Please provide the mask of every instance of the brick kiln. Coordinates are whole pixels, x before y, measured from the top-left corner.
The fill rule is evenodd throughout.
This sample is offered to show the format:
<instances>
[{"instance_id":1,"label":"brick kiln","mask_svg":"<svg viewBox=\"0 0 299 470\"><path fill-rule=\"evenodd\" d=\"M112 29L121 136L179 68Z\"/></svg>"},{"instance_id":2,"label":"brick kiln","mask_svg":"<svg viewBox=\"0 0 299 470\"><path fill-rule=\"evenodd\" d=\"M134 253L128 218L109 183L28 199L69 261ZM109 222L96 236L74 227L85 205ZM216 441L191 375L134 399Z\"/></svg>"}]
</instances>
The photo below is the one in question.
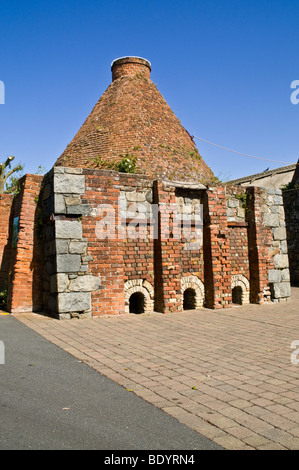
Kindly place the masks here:
<instances>
[{"instance_id":1,"label":"brick kiln","mask_svg":"<svg viewBox=\"0 0 299 470\"><path fill-rule=\"evenodd\" d=\"M290 288L284 212L281 192L254 187L243 187L220 184L200 155L191 137L174 114L150 78L151 65L146 59L126 56L112 63L112 82L54 166L45 176L25 175L21 181L21 192L15 197L4 195L0 197L0 219L2 226L0 245L1 266L0 283L8 288L8 310L14 313L28 311L46 311L59 318L83 317L154 311L166 313L194 308L225 308L237 304L288 300Z\"/></svg>"}]
</instances>

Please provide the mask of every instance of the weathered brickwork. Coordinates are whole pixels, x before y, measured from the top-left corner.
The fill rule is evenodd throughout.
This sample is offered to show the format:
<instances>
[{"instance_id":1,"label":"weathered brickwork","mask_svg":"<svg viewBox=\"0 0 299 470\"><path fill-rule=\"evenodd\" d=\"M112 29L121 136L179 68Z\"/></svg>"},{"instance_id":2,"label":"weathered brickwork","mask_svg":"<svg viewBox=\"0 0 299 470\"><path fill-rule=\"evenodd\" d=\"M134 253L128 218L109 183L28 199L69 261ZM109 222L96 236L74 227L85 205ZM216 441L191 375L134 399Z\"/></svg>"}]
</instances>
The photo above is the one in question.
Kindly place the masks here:
<instances>
[{"instance_id":1,"label":"weathered brickwork","mask_svg":"<svg viewBox=\"0 0 299 470\"><path fill-rule=\"evenodd\" d=\"M13 220L19 215L19 230L16 248L11 248L11 236L6 237L6 249L10 249L9 309L13 312L25 311L33 308L47 311L59 319L119 314L154 310L165 313L179 311L185 308L226 308L234 303L281 301L290 298L290 289L285 224L281 192L250 187L245 190L239 187L214 185L209 187L151 179L145 176L133 175L106 170L101 170L54 167L44 178L28 175L22 180L22 191L11 204L10 228L5 231L11 233Z\"/></svg>"},{"instance_id":2,"label":"weathered brickwork","mask_svg":"<svg viewBox=\"0 0 299 470\"><path fill-rule=\"evenodd\" d=\"M0 292L3 292L7 289L9 269L11 257L11 243L9 243L9 238L11 235L9 231L10 227L10 223L11 211L13 200L13 196L8 194L4 194L0 196Z\"/></svg>"},{"instance_id":3,"label":"weathered brickwork","mask_svg":"<svg viewBox=\"0 0 299 470\"><path fill-rule=\"evenodd\" d=\"M21 191L14 202L10 223L10 231L13 232L13 224L15 219L17 231L17 236L15 245L13 245L13 237L10 238L11 256L9 274L8 305L9 311L16 313L30 311L40 311L42 307L41 297L42 293L42 247L40 235L41 214L39 209L39 199L43 177L38 175L25 175L20 181Z\"/></svg>"},{"instance_id":4,"label":"weathered brickwork","mask_svg":"<svg viewBox=\"0 0 299 470\"><path fill-rule=\"evenodd\" d=\"M153 221L152 205L153 195L152 181L144 177L140 180L137 176L120 175L120 204L119 209L121 216L121 227L123 239L123 249L125 292L125 305L126 311L130 311L129 301L130 295L134 292L142 291L145 295L147 300L146 310L154 308L153 302L154 300L153 292L154 280L154 245L153 232L155 228Z\"/></svg>"},{"instance_id":5,"label":"weathered brickwork","mask_svg":"<svg viewBox=\"0 0 299 470\"><path fill-rule=\"evenodd\" d=\"M73 140L51 170L45 176L27 175L21 180L21 192L13 199L9 195L0 198L0 258L1 262L0 283L8 282L8 309L13 313L31 310L45 311L60 319L82 318L154 311L170 314L182 310L206 308L221 309L237 304L286 301L290 296L289 268L284 209L281 191L217 184L213 174L199 155L192 138L182 126L150 79L150 64L143 58L121 58L112 63L113 81L95 107ZM290 202L290 207L297 206L297 198Z\"/></svg>"},{"instance_id":6,"label":"weathered brickwork","mask_svg":"<svg viewBox=\"0 0 299 470\"><path fill-rule=\"evenodd\" d=\"M230 276L231 268L230 255L226 209L226 188L214 186L207 189L204 204L204 245L205 267L206 305L210 308L224 308L229 306L232 300L231 289L231 281Z\"/></svg>"},{"instance_id":7,"label":"weathered brickwork","mask_svg":"<svg viewBox=\"0 0 299 470\"><path fill-rule=\"evenodd\" d=\"M112 69L113 81L104 93L71 142L56 162L56 166L84 168L111 168L126 156L137 157L135 173L147 175L153 178L200 181L206 182L214 179L213 173L201 157L190 135L177 118L149 76L150 71L147 60L133 58L114 62Z\"/></svg>"},{"instance_id":8,"label":"weathered brickwork","mask_svg":"<svg viewBox=\"0 0 299 470\"><path fill-rule=\"evenodd\" d=\"M129 76L133 77L137 74L142 74L146 79L150 79L150 75L151 67L150 63L146 60L141 58L131 57L130 58L124 57L126 58L121 58L114 61L111 66L112 76L113 81L125 76Z\"/></svg>"},{"instance_id":9,"label":"weathered brickwork","mask_svg":"<svg viewBox=\"0 0 299 470\"><path fill-rule=\"evenodd\" d=\"M249 303L250 299L250 270L248 230L248 224L247 220L248 210L247 200L248 196L245 190L241 188L239 191L237 187L227 186L226 199L227 214L228 234L230 246L231 279L232 297L232 303ZM237 293L239 289L239 298Z\"/></svg>"}]
</instances>

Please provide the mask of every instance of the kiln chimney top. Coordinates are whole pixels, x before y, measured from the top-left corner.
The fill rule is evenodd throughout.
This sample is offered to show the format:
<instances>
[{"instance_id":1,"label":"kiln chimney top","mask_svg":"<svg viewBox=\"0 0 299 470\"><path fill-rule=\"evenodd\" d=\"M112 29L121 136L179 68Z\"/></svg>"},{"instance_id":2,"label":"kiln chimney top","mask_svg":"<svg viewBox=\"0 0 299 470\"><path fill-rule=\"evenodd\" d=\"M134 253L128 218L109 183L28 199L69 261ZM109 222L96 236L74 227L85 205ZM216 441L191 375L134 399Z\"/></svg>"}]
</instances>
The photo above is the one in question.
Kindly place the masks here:
<instances>
[{"instance_id":1,"label":"kiln chimney top","mask_svg":"<svg viewBox=\"0 0 299 470\"><path fill-rule=\"evenodd\" d=\"M125 56L127 57L122 57L117 59L113 61L111 65L112 77L112 81L116 80L124 76L133 76L138 73L143 75L150 80L151 63L147 60L143 58L139 57L129 56Z\"/></svg>"}]
</instances>

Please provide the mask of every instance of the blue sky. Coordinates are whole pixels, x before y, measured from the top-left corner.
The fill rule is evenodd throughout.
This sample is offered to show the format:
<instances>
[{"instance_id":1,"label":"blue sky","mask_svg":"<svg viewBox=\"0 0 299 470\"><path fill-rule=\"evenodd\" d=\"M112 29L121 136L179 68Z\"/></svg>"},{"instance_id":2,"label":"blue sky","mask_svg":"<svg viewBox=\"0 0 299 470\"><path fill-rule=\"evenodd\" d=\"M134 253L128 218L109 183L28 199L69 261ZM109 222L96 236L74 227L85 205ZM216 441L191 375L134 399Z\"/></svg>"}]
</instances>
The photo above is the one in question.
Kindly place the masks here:
<instances>
[{"instance_id":1,"label":"blue sky","mask_svg":"<svg viewBox=\"0 0 299 470\"><path fill-rule=\"evenodd\" d=\"M143 56L152 63L151 77L159 90L189 133L228 148L278 162L249 158L223 150L195 139L196 144L205 161L220 179L231 179L273 168L297 162L299 155L298 137L299 106L291 103L291 81L299 79L298 59L299 40L298 33L299 1L273 1L154 0L148 1L126 0L80 0L64 1L0 0L0 79L5 85L5 104L0 104L0 161L13 153L16 162L24 163L26 172L35 173L39 165L49 170L74 136L95 104L111 82L111 62L116 58L128 55Z\"/></svg>"}]
</instances>

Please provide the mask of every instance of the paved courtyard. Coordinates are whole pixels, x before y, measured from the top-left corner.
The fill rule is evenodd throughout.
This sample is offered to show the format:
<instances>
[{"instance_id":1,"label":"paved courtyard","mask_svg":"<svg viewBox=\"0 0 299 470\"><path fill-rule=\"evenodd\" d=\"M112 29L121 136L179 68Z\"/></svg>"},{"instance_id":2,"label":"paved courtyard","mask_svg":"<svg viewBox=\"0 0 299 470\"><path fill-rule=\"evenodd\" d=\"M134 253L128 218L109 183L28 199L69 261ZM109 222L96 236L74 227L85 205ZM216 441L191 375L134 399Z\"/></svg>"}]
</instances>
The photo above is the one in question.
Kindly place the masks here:
<instances>
[{"instance_id":1,"label":"paved courtyard","mask_svg":"<svg viewBox=\"0 0 299 470\"><path fill-rule=\"evenodd\" d=\"M299 339L299 288L292 288L292 301L262 305L238 306L222 310L202 309L169 314L156 313L107 317L89 319L61 321L36 314L18 314L16 318L64 350L124 387L130 393L134 393L227 449L299 449L299 366L291 362L291 352L296 353L290 344Z\"/></svg>"}]
</instances>

